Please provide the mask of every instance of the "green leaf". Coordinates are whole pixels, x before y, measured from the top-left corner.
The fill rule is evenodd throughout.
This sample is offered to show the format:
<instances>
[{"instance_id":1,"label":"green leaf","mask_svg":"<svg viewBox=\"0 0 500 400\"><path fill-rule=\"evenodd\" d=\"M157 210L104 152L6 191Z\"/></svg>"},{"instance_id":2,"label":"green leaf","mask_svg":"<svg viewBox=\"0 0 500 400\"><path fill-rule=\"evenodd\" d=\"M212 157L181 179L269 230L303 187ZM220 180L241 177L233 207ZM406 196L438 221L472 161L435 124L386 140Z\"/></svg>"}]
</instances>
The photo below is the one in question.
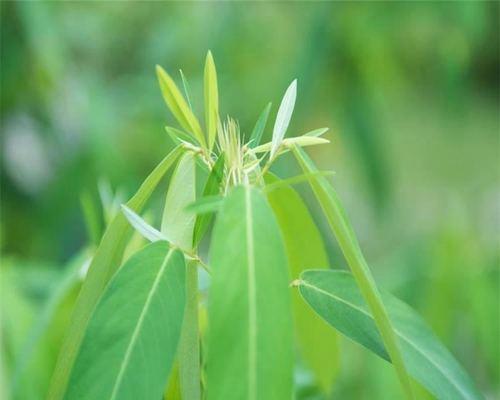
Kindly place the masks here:
<instances>
[{"instance_id":1,"label":"green leaf","mask_svg":"<svg viewBox=\"0 0 500 400\"><path fill-rule=\"evenodd\" d=\"M210 51L207 52L204 74L204 88L205 110L206 127L208 138L208 148L211 150L215 142L218 121L219 119L219 102L218 97L217 76L216 69L212 55Z\"/></svg>"},{"instance_id":2,"label":"green leaf","mask_svg":"<svg viewBox=\"0 0 500 400\"><path fill-rule=\"evenodd\" d=\"M282 141L284 137L290 121L293 111L295 105L296 95L296 85L298 81L294 80L287 89L280 105L273 130L271 152L270 156L273 157L280 146Z\"/></svg>"},{"instance_id":3,"label":"green leaf","mask_svg":"<svg viewBox=\"0 0 500 400\"><path fill-rule=\"evenodd\" d=\"M308 132L303 135L304 136L319 137L321 136L329 130L329 128L325 128L319 128Z\"/></svg>"},{"instance_id":4,"label":"green leaf","mask_svg":"<svg viewBox=\"0 0 500 400\"><path fill-rule=\"evenodd\" d=\"M232 399L290 399L292 395L293 348L291 310L286 257L278 225L271 209L262 193L253 188L240 186L233 189L225 200L215 225L210 255L212 270L212 282L209 294L207 352L207 400Z\"/></svg>"},{"instance_id":5,"label":"green leaf","mask_svg":"<svg viewBox=\"0 0 500 400\"><path fill-rule=\"evenodd\" d=\"M192 153L186 153L181 159L172 177L166 198L162 226L162 232L175 244L187 251L192 251L193 233L196 216L186 210L186 206L196 200L196 175L195 160L196 156ZM197 265L190 261L186 267L186 310L183 323L178 359L179 363L179 379L182 397L186 399L198 400L201 396L200 373L200 357L198 323L198 284Z\"/></svg>"},{"instance_id":6,"label":"green leaf","mask_svg":"<svg viewBox=\"0 0 500 400\"><path fill-rule=\"evenodd\" d=\"M190 109L192 109L192 105L190 99L189 90L189 86L186 78L181 68L179 71L183 85L184 94L185 94L188 105Z\"/></svg>"},{"instance_id":7,"label":"green leaf","mask_svg":"<svg viewBox=\"0 0 500 400\"><path fill-rule=\"evenodd\" d=\"M93 244L97 246L101 238L102 234L102 220L101 215L92 196L89 191L85 191L81 194L80 198L84 219L85 225L87 229L89 240Z\"/></svg>"},{"instance_id":8,"label":"green leaf","mask_svg":"<svg viewBox=\"0 0 500 400\"><path fill-rule=\"evenodd\" d=\"M262 112L259 117L255 125L249 140L249 147L254 148L259 145L266 125L272 104L273 103L269 103Z\"/></svg>"},{"instance_id":9,"label":"green leaf","mask_svg":"<svg viewBox=\"0 0 500 400\"><path fill-rule=\"evenodd\" d=\"M215 195L209 196L202 197L198 199L194 202L190 204L186 207L186 211L199 215L203 215L204 214L217 212L220 208L222 204L224 199L222 195Z\"/></svg>"},{"instance_id":10,"label":"green leaf","mask_svg":"<svg viewBox=\"0 0 500 400\"><path fill-rule=\"evenodd\" d=\"M289 186L285 185L267 194L269 202L274 211L283 236L292 280L298 278L303 270L312 266L316 268L328 268L328 260L320 233L316 227L308 210L298 193ZM328 392L331 387L339 366L339 353L337 336L323 320L313 313L300 298L299 293L293 293L292 299L295 328L300 353L305 363L314 373L320 386L324 392ZM268 174L265 178L266 182L273 184L281 180Z\"/></svg>"},{"instance_id":11,"label":"green leaf","mask_svg":"<svg viewBox=\"0 0 500 400\"><path fill-rule=\"evenodd\" d=\"M427 325L415 311L403 302L387 293L381 294L399 341L404 361L409 373L439 399L448 400L463 400L483 399L470 378L450 353L440 342ZM330 271L312 270L303 272L298 283L300 292L305 300L325 321L348 337L364 346L386 360L390 360L371 313L351 274L344 271Z\"/></svg>"},{"instance_id":12,"label":"green leaf","mask_svg":"<svg viewBox=\"0 0 500 400\"><path fill-rule=\"evenodd\" d=\"M376 323L397 373L407 398L412 399L413 397L410 381L400 352L398 340L395 334L370 270L365 260L358 242L353 230L334 189L323 176L315 176L309 181L315 195L322 208L325 215L360 289L375 318ZM314 173L318 170L302 148L294 146L292 148L297 159L305 173Z\"/></svg>"},{"instance_id":13,"label":"green leaf","mask_svg":"<svg viewBox=\"0 0 500 400\"><path fill-rule=\"evenodd\" d=\"M187 131L193 134L194 136L200 144L205 145L205 140L198 120L189 107L181 93L173 80L163 68L157 65L156 70L161 90L165 101L168 107L181 126Z\"/></svg>"},{"instance_id":14,"label":"green leaf","mask_svg":"<svg viewBox=\"0 0 500 400\"><path fill-rule=\"evenodd\" d=\"M224 154L221 154L217 160L208 178L203 191L203 198L216 195L219 193L223 177L224 163ZM213 217L211 213L204 213L197 216L194 229L193 240L193 247L197 246L208 228Z\"/></svg>"},{"instance_id":15,"label":"green leaf","mask_svg":"<svg viewBox=\"0 0 500 400\"><path fill-rule=\"evenodd\" d=\"M284 179L280 179L268 184L264 187L264 191L267 193L280 188L284 186L289 186L304 182L304 181L308 181L312 178L316 176L330 176L335 175L335 171L318 171L313 173L307 173L298 175L288 178Z\"/></svg>"},{"instance_id":16,"label":"green leaf","mask_svg":"<svg viewBox=\"0 0 500 400\"><path fill-rule=\"evenodd\" d=\"M125 205L121 205L122 211L125 216L130 224L134 227L136 231L140 233L143 237L151 242L162 240L168 240L166 236L149 224L142 218Z\"/></svg>"},{"instance_id":17,"label":"green leaf","mask_svg":"<svg viewBox=\"0 0 500 400\"><path fill-rule=\"evenodd\" d=\"M283 139L281 143L281 148L282 149L278 150L280 155L288 151L292 146L296 145L302 147L329 143L329 140L323 138L311 136L304 136L306 135ZM260 153L267 152L271 150L274 142L269 142L262 145L258 146L253 149L253 153Z\"/></svg>"},{"instance_id":18,"label":"green leaf","mask_svg":"<svg viewBox=\"0 0 500 400\"><path fill-rule=\"evenodd\" d=\"M166 241L160 241L147 246L129 259L113 278L96 307L85 333L69 382L66 399L107 399L111 400L140 399L160 399L164 391L174 359L180 336L185 304L185 268L184 257L180 251L170 247Z\"/></svg>"},{"instance_id":19,"label":"green leaf","mask_svg":"<svg viewBox=\"0 0 500 400\"><path fill-rule=\"evenodd\" d=\"M166 126L165 129L167 133L171 138L176 145L185 143L186 142L195 146L198 146L196 139L192 137L188 134L178 129L168 126Z\"/></svg>"},{"instance_id":20,"label":"green leaf","mask_svg":"<svg viewBox=\"0 0 500 400\"><path fill-rule=\"evenodd\" d=\"M172 176L166 198L161 228L161 232L174 244L185 250L190 250L192 246L193 231L195 220L195 216L185 210L186 206L194 201L196 197L195 176L195 155L189 151L180 160Z\"/></svg>"},{"instance_id":21,"label":"green leaf","mask_svg":"<svg viewBox=\"0 0 500 400\"><path fill-rule=\"evenodd\" d=\"M120 266L124 250L131 232L131 227L122 213L118 213L113 219L106 230L93 258L75 306L71 323L61 349L52 380L49 396L49 400L58 400L62 399L66 390L68 378L71 370L88 322L92 312L109 280ZM136 212L140 212L156 187L161 179L182 152L182 148L176 147L162 160L146 179L137 192L126 205Z\"/></svg>"}]
</instances>

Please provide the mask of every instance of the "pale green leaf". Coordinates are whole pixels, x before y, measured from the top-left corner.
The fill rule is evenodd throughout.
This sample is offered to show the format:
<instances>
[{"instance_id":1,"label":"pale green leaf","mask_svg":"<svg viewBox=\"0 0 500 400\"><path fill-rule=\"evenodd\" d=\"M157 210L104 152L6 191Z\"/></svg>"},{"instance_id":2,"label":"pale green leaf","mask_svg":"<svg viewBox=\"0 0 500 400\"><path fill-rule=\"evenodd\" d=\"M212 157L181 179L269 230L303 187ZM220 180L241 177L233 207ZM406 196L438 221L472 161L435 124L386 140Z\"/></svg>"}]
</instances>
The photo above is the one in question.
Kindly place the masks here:
<instances>
[{"instance_id":1,"label":"pale green leaf","mask_svg":"<svg viewBox=\"0 0 500 400\"><path fill-rule=\"evenodd\" d=\"M272 103L268 103L268 104L262 112L259 117L254 127L248 143L250 148L254 148L259 145L267 122L271 107Z\"/></svg>"},{"instance_id":2,"label":"pale green leaf","mask_svg":"<svg viewBox=\"0 0 500 400\"><path fill-rule=\"evenodd\" d=\"M303 135L304 136L319 137L326 133L329 129L329 128L324 127L326 128L319 128L308 132Z\"/></svg>"},{"instance_id":3,"label":"pale green leaf","mask_svg":"<svg viewBox=\"0 0 500 400\"><path fill-rule=\"evenodd\" d=\"M202 197L198 199L194 202L190 204L185 208L187 212L196 214L200 215L217 212L220 208L223 202L223 197L220 195L214 195Z\"/></svg>"},{"instance_id":4,"label":"pale green leaf","mask_svg":"<svg viewBox=\"0 0 500 400\"><path fill-rule=\"evenodd\" d=\"M214 165L207 179L203 192L203 197L213 196L218 194L220 191L220 187L222 182L224 169L224 154L221 154ZM204 213L197 216L194 229L193 240L193 247L196 247L202 238L209 226L212 219L211 213Z\"/></svg>"},{"instance_id":5,"label":"pale green leaf","mask_svg":"<svg viewBox=\"0 0 500 400\"><path fill-rule=\"evenodd\" d=\"M63 398L67 387L68 378L71 370L88 322L92 312L108 282L120 265L124 250L131 233L131 227L122 213L118 213L107 228L93 258L74 309L72 319L65 339L61 347L57 364L52 378L49 400L59 400ZM145 180L135 195L127 202L127 206L136 212L140 212L163 176L177 159L182 151L181 147L176 147L163 159Z\"/></svg>"},{"instance_id":6,"label":"pale green leaf","mask_svg":"<svg viewBox=\"0 0 500 400\"><path fill-rule=\"evenodd\" d=\"M150 225L142 218L137 214L125 205L122 205L122 211L129 222L143 237L152 242L163 240L167 240L167 237L159 231Z\"/></svg>"},{"instance_id":7,"label":"pale green leaf","mask_svg":"<svg viewBox=\"0 0 500 400\"><path fill-rule=\"evenodd\" d=\"M320 268L329 268L328 259L320 233L315 225L307 208L297 192L287 185L266 194L277 218L284 241L289 264L290 274L292 279L298 278L303 270L309 267ZM294 321L299 353L307 367L313 371L317 381L324 392L328 392L331 387L339 366L339 352L337 336L326 323L313 313L302 300L297 292L292 295ZM272 184L282 181L268 174L265 178L266 182Z\"/></svg>"},{"instance_id":8,"label":"pale green leaf","mask_svg":"<svg viewBox=\"0 0 500 400\"><path fill-rule=\"evenodd\" d=\"M168 126L166 126L165 129L167 133L171 138L176 145L181 144L188 143L194 146L198 146L197 140L185 132L182 131L178 129Z\"/></svg>"},{"instance_id":9,"label":"pale green leaf","mask_svg":"<svg viewBox=\"0 0 500 400\"><path fill-rule=\"evenodd\" d=\"M296 87L298 81L294 80L287 89L280 105L273 130L271 152L270 156L272 158L280 146L290 122L293 111L295 105L296 95L297 90Z\"/></svg>"},{"instance_id":10,"label":"pale green leaf","mask_svg":"<svg viewBox=\"0 0 500 400\"><path fill-rule=\"evenodd\" d=\"M163 68L157 65L156 70L161 90L165 101L168 107L181 126L187 131L193 134L194 136L200 144L205 145L205 140L198 120L189 107L181 93L173 80Z\"/></svg>"},{"instance_id":11,"label":"pale green leaf","mask_svg":"<svg viewBox=\"0 0 500 400\"><path fill-rule=\"evenodd\" d=\"M218 121L219 119L219 102L218 97L217 76L215 64L211 52L207 52L204 74L204 88L205 110L206 127L208 138L208 144L209 150L211 150L215 142Z\"/></svg>"},{"instance_id":12,"label":"pale green leaf","mask_svg":"<svg viewBox=\"0 0 500 400\"><path fill-rule=\"evenodd\" d=\"M187 205L195 201L196 197L196 180L195 155L187 152L181 159L171 179L166 198L162 224L162 230L169 239L183 249L189 251L193 250L193 233L195 221L195 215L185 210ZM200 359L198 323L198 284L196 263L188 262L186 276L186 294L187 298L185 315L183 323L178 359L179 363L179 378L182 397L186 399L198 400L201 395L199 358Z\"/></svg>"},{"instance_id":13,"label":"pale green leaf","mask_svg":"<svg viewBox=\"0 0 500 400\"><path fill-rule=\"evenodd\" d=\"M399 341L404 362L410 374L440 400L471 400L483 398L468 375L444 346L440 342L427 325L416 312L403 302L387 293L382 293L383 300ZM306 301L325 321L351 339L361 344L385 360L391 361L375 324L373 316L351 274L344 271L331 271L311 270L303 272L298 283L300 293Z\"/></svg>"},{"instance_id":14,"label":"pale green leaf","mask_svg":"<svg viewBox=\"0 0 500 400\"><path fill-rule=\"evenodd\" d=\"M286 256L278 225L271 209L264 196L257 189L240 186L233 189L225 200L215 225L210 253L212 272L212 282L209 294L207 352L207 400L232 399L292 399L292 377L293 351L291 309Z\"/></svg>"},{"instance_id":15,"label":"pale green leaf","mask_svg":"<svg viewBox=\"0 0 500 400\"><path fill-rule=\"evenodd\" d=\"M181 68L179 71L183 85L184 93L185 94L188 105L191 110L193 109L192 106L189 93L189 86L186 78Z\"/></svg>"},{"instance_id":16,"label":"pale green leaf","mask_svg":"<svg viewBox=\"0 0 500 400\"><path fill-rule=\"evenodd\" d=\"M196 197L195 178L195 155L188 151L180 160L172 176L166 198L165 203L161 227L161 232L174 244L185 250L190 250L192 246L193 231L195 220L195 216L185 210L186 206L194 201Z\"/></svg>"},{"instance_id":17,"label":"pale green leaf","mask_svg":"<svg viewBox=\"0 0 500 400\"><path fill-rule=\"evenodd\" d=\"M323 138L311 136L306 136L304 135L295 137L283 139L281 143L280 149L278 149L276 154L281 154L286 152L294 145L302 147L329 143L329 140ZM261 153L270 151L273 145L273 142L269 142L262 145L258 146L253 149L253 153Z\"/></svg>"},{"instance_id":18,"label":"pale green leaf","mask_svg":"<svg viewBox=\"0 0 500 400\"><path fill-rule=\"evenodd\" d=\"M400 350L398 340L395 334L373 277L365 259L353 230L334 189L324 177L317 176L310 179L310 184L333 232L361 291L375 317L375 321L390 355L406 396L412 400L413 396L409 377L404 364ZM293 146L292 148L296 157L305 173L315 173L317 168L301 147Z\"/></svg>"},{"instance_id":19,"label":"pale green leaf","mask_svg":"<svg viewBox=\"0 0 500 400\"><path fill-rule=\"evenodd\" d=\"M69 382L65 399L107 399L111 400L160 399L164 391L177 349L180 336L185 304L185 267L184 258L181 252L169 247L168 242L160 241L147 246L129 259L113 278L96 307L85 333Z\"/></svg>"},{"instance_id":20,"label":"pale green leaf","mask_svg":"<svg viewBox=\"0 0 500 400\"><path fill-rule=\"evenodd\" d=\"M333 171L318 171L313 173L306 173L284 179L280 179L268 184L264 187L264 191L267 193L280 188L284 186L289 186L304 182L304 181L308 181L312 178L316 176L331 176L336 173Z\"/></svg>"}]
</instances>

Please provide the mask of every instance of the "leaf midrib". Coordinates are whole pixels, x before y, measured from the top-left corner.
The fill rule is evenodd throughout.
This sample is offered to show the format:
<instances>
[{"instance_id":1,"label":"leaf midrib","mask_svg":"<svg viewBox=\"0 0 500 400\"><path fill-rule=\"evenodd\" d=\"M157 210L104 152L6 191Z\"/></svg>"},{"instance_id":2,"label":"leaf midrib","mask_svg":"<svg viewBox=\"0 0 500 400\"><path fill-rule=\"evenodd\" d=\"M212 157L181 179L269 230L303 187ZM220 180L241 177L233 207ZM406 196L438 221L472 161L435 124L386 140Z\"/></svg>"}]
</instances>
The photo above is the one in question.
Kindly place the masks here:
<instances>
[{"instance_id":1,"label":"leaf midrib","mask_svg":"<svg viewBox=\"0 0 500 400\"><path fill-rule=\"evenodd\" d=\"M257 383L256 370L256 345L257 327L256 304L255 266L254 251L253 222L253 218L251 206L250 191L249 187L245 185L245 209L246 227L247 261L248 297L248 320L249 326L248 341L249 339L248 348L248 397L253 400L256 399L256 387Z\"/></svg>"},{"instance_id":2,"label":"leaf midrib","mask_svg":"<svg viewBox=\"0 0 500 400\"><path fill-rule=\"evenodd\" d=\"M135 328L133 332L126 350L125 355L121 363L119 371L114 384L110 400L115 400L127 366L144 321L145 316L151 303L153 296L154 296L162 276L174 250L170 248L159 270L147 297Z\"/></svg>"},{"instance_id":3,"label":"leaf midrib","mask_svg":"<svg viewBox=\"0 0 500 400\"><path fill-rule=\"evenodd\" d=\"M405 341L431 363L435 366L437 370L441 372L442 375L448 379L448 380L458 391L465 399L469 398L468 393L464 393L462 388L458 386L456 382L437 364L436 364L428 354L423 351L415 344L398 330L395 328L393 328L395 333L403 340ZM334 299L340 302L345 304L350 307L357 310L368 317L374 321L373 316L365 310L347 301L324 290L318 287L303 280L301 280L300 285L307 287L311 289Z\"/></svg>"}]
</instances>

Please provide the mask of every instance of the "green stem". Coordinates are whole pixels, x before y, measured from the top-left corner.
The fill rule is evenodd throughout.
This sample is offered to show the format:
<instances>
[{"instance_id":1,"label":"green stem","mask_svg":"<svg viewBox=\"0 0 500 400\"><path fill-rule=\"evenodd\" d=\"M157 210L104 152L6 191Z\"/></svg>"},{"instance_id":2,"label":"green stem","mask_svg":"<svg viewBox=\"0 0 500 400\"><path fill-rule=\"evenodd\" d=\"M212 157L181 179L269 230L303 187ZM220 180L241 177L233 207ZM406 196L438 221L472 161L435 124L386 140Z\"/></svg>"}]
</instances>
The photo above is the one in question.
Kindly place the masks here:
<instances>
[{"instance_id":1,"label":"green stem","mask_svg":"<svg viewBox=\"0 0 500 400\"><path fill-rule=\"evenodd\" d=\"M199 330L198 321L198 272L196 262L187 262L186 269L186 305L182 331L179 348L179 366L180 380L182 399L197 400L201 399L200 360Z\"/></svg>"},{"instance_id":2,"label":"green stem","mask_svg":"<svg viewBox=\"0 0 500 400\"><path fill-rule=\"evenodd\" d=\"M370 270L366 262L356 237L335 191L325 178L318 176L310 180L310 184L327 218L329 224L336 238L364 298L372 311L375 321L392 362L395 368L404 391L408 399L413 399L410 379L406 370L396 337L386 310L382 302L381 297ZM318 170L304 151L294 145L293 150L297 159L306 173L313 173Z\"/></svg>"}]
</instances>

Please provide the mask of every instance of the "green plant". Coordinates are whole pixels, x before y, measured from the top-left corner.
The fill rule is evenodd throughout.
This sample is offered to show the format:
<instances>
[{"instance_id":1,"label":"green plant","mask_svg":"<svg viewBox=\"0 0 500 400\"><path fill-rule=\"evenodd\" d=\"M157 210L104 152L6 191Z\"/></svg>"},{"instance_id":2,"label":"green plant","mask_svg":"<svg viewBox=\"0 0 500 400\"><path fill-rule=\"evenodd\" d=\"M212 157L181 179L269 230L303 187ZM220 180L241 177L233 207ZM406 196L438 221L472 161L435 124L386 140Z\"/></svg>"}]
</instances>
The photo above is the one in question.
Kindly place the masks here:
<instances>
[{"instance_id":1,"label":"green plant","mask_svg":"<svg viewBox=\"0 0 500 400\"><path fill-rule=\"evenodd\" d=\"M260 144L271 107L266 105L248 140L241 134L237 122L228 117L223 123L219 116L217 78L212 55L208 53L205 68L205 131L192 111L185 79L182 74L187 101L169 75L159 66L157 72L164 99L182 129L165 128L177 146L153 171L136 194L109 223L93 258L74 310L74 315L55 370L49 399L158 399L162 397L189 399L290 399L293 395L293 369L297 359L313 372L318 386L325 392L329 391L337 366L337 333L324 322L393 364L407 398L413 398L412 377L440 399L477 399L481 396L465 372L408 306L385 294L380 294L337 196L325 176L330 172L319 171L304 151L303 147L328 143L322 136L327 129L318 129L297 137L285 138L295 103L296 80L289 86L278 110L270 143ZM352 272L330 271L320 235L304 203L291 185L301 181L309 182ZM150 225L139 215L161 178L176 164L166 196L160 231ZM302 175L280 180L269 171L277 158L291 150L303 170ZM133 227L152 243L124 260L124 251ZM201 295L198 280L198 265L211 276L207 303ZM215 215L208 260L203 259L198 250ZM197 196L197 170L207 175L201 196Z\"/></svg>"}]
</instances>

